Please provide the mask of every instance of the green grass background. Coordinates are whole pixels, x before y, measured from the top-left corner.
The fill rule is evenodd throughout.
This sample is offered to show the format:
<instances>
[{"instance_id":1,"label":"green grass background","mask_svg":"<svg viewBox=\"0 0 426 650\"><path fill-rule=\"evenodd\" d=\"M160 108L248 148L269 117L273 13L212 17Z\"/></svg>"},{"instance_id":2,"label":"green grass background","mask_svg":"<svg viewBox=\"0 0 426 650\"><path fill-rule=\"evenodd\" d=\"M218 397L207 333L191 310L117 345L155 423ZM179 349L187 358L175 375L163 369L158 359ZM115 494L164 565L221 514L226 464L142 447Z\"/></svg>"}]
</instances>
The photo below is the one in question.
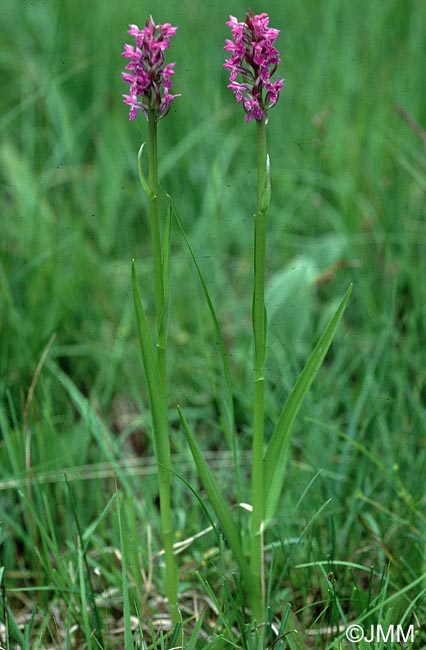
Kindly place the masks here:
<instances>
[{"instance_id":1,"label":"green grass background","mask_svg":"<svg viewBox=\"0 0 426 650\"><path fill-rule=\"evenodd\" d=\"M183 93L159 128L161 183L175 202L212 293L229 351L241 450L249 449L251 418L251 340L252 220L256 197L255 124L247 124L227 85L223 48L229 13L242 19L248 7L243 2L80 2L76 0L6 0L1 7L0 84L0 167L1 189L0 253L0 380L1 554L3 598L23 630L45 648L67 638L68 647L85 647L89 634L76 646L70 630L75 620L87 633L79 559L87 554L98 593L104 593L104 647L120 647L122 574L116 551L120 546L113 470L118 474L130 555L129 580L142 609L160 611L161 577L155 567L154 586L148 596L137 566L148 567L147 527L153 527L153 552L158 550L158 515L146 392L140 361L130 289L130 260L136 257L144 300L153 313L147 202L138 184L136 153L148 130L143 118L129 124L121 96L122 47L128 23L142 24L147 16L180 26L167 59L177 63L173 91ZM272 26L282 29L278 44L283 59L279 72L286 80L280 103L271 111L268 129L273 188L268 224L268 307L270 323L266 430L270 432L283 402L319 334L350 282L355 286L339 332L295 427L287 486L269 543L276 542L272 599L275 616L291 601L302 634L315 622L326 625L343 619L337 603L347 612L360 612L379 594L397 594L425 571L425 432L426 122L426 4L420 0L313 0L253 1L252 10L269 12ZM212 323L182 238L176 228L173 237L170 343L171 402L183 405L230 496L235 486L220 426L221 366ZM207 535L184 552L182 574L184 590L203 590L192 574L196 567L217 582L223 553L201 563L202 555L217 548L217 538ZM174 491L176 527L184 539L210 523L186 486L176 478ZM174 408L170 409L177 470L199 490ZM400 617L426 585L422 582L391 602ZM318 565L297 569L297 565L321 561L338 579L332 588ZM52 334L57 334L40 374L35 371ZM349 571L332 562L346 559L367 569ZM87 546L78 554L76 518ZM25 481L28 461L37 480ZM240 470L244 496L247 460ZM390 564L390 583L379 577ZM35 394L27 395L36 372Z\"/></svg>"}]
</instances>

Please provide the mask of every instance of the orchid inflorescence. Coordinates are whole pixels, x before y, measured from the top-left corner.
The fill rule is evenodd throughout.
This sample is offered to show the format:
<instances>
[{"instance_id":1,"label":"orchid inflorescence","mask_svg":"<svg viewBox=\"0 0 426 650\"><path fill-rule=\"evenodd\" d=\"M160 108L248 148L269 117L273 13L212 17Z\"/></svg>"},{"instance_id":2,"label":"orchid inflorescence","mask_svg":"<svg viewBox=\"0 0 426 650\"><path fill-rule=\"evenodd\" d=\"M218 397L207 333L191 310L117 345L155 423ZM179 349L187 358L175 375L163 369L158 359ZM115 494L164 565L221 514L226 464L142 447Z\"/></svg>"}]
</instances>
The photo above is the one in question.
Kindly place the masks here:
<instances>
[{"instance_id":1,"label":"orchid inflorescence","mask_svg":"<svg viewBox=\"0 0 426 650\"><path fill-rule=\"evenodd\" d=\"M223 65L230 71L229 88L233 91L238 102L242 102L246 121L266 119L268 110L277 103L284 81L283 79L271 80L280 62L279 53L274 44L281 30L269 27L269 17L267 13L255 15L252 11L248 11L244 22L239 22L236 17L230 16L227 25L232 29L232 40L227 38L224 49L232 54ZM130 60L122 74L123 80L130 85L130 95L123 94L125 104L130 106L129 119L134 120L140 111L148 118L150 110L154 110L159 120L169 112L172 101L179 95L170 93L175 63L164 64L164 51L170 47L170 39L178 29L167 23L156 25L151 15L142 30L135 24L129 25L128 33L136 38L136 47L125 43L122 56ZM242 82L236 81L239 74L242 78Z\"/></svg>"},{"instance_id":2,"label":"orchid inflorescence","mask_svg":"<svg viewBox=\"0 0 426 650\"><path fill-rule=\"evenodd\" d=\"M247 122L254 120L261 120L263 116L267 117L267 110L277 103L284 81L283 79L270 80L275 72L280 61L278 50L273 45L279 35L280 30L269 27L269 16L265 12L257 15L250 11L246 15L245 22L239 22L233 15L226 24L231 27L233 40L227 38L224 50L231 52L232 56L224 62L224 67L231 71L228 88L232 89L238 102L242 102L246 114L245 118ZM242 83L236 81L238 74L243 78Z\"/></svg>"},{"instance_id":3,"label":"orchid inflorescence","mask_svg":"<svg viewBox=\"0 0 426 650\"><path fill-rule=\"evenodd\" d=\"M135 24L129 25L128 34L136 38L136 47L125 43L122 56L130 60L125 69L130 72L122 72L122 79L130 85L130 95L123 94L125 104L130 106L129 120L135 119L140 111L148 118L149 110L156 110L158 120L167 114L174 99L178 96L170 93L172 83L171 78L174 73L175 62L164 65L164 51L170 47L170 37L176 34L177 28L168 23L156 25L151 15L142 30Z\"/></svg>"}]
</instances>

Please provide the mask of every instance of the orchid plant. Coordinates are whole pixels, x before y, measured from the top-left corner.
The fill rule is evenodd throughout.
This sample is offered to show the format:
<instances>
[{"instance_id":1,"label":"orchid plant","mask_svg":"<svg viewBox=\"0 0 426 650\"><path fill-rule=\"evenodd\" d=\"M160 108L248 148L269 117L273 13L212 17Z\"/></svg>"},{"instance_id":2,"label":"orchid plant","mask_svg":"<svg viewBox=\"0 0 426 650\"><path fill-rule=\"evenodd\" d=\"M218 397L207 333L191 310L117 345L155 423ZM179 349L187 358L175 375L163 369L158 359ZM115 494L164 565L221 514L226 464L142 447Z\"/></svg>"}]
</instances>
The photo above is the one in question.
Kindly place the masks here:
<instances>
[{"instance_id":1,"label":"orchid plant","mask_svg":"<svg viewBox=\"0 0 426 650\"><path fill-rule=\"evenodd\" d=\"M170 39L178 29L168 23L156 25L151 15L142 29L131 23L128 33L136 38L136 46L125 44L122 56L130 60L122 74L123 80L130 85L130 95L124 94L124 103L130 106L129 119L134 120L140 111L148 121L149 137L149 178L144 175L142 163L143 143L139 151L138 159L140 182L150 201L150 221L156 316L156 329L155 346L137 284L135 265L132 266L132 280L142 359L147 379L151 414L154 447L158 468L161 530L165 554L165 589L173 624L178 623L180 618L178 608L178 574L173 549L173 533L171 503L171 478L172 474L168 420L167 366L166 362L168 307L168 268L170 233L170 212L163 227L160 221L158 202L159 195L157 141L157 122L169 112L172 101L178 96L170 93L172 77L175 63L164 64L164 53L170 46Z\"/></svg>"},{"instance_id":2,"label":"orchid plant","mask_svg":"<svg viewBox=\"0 0 426 650\"><path fill-rule=\"evenodd\" d=\"M267 350L266 340L265 275L266 234L266 215L269 205L271 192L269 156L267 152L266 126L268 119L268 110L277 103L284 82L281 78L271 82L271 77L275 72L280 61L278 50L273 45L279 34L279 30L269 27L269 17L265 12L257 16L248 11L245 22L240 22L232 15L227 24L231 29L233 40L227 39L224 49L231 52L231 58L226 60L224 67L230 70L230 83L227 87L232 89L238 102L243 102L246 121L256 120L257 126L258 173L257 178L257 208L254 221L254 285L252 307L254 362L253 441L251 546L250 569L254 580L262 595L261 600L257 599L256 615L263 619L263 606L265 591L262 567L262 560L264 480L263 472L265 363ZM243 84L236 81L238 74L243 78Z\"/></svg>"},{"instance_id":3,"label":"orchid plant","mask_svg":"<svg viewBox=\"0 0 426 650\"><path fill-rule=\"evenodd\" d=\"M257 15L250 11L241 23L232 15L227 23L231 29L232 39L227 39L224 49L231 54L223 66L231 73L228 86L244 109L246 122L256 121L257 137L257 207L254 218L253 292L252 309L253 344L253 430L249 549L244 549L242 532L199 446L195 435L179 406L180 419L202 483L239 568L241 581L247 595L253 623L261 625L265 622L265 599L263 538L269 522L273 519L284 485L286 462L291 429L303 401L328 351L349 297L351 286L315 347L282 409L268 444L264 440L265 402L265 363L267 352L267 316L265 306L265 261L267 246L266 217L271 198L271 176L266 133L270 109L277 104L284 82L280 77L273 79L281 59L275 44L280 32L269 26L269 16L265 12ZM170 482L172 471L168 426L168 406L166 373L169 245L172 211L182 231L197 270L213 321L221 354L228 395L231 432L236 430L233 406L232 387L225 345L206 283L171 201L164 223L160 224L158 211L157 122L168 113L175 96L170 93L174 64L164 64L164 53L177 29L169 24L156 25L151 17L141 31L136 25L130 25L129 34L136 37L136 47L125 45L123 56L130 59L122 78L130 85L130 95L124 95L124 102L130 106L130 121L141 113L148 119L149 143L149 179L144 175L142 167L142 145L138 158L141 184L150 200L153 270L156 301L156 346L153 339L139 291L134 264L132 270L133 291L142 355L150 401L154 446L158 467L162 533L166 562L166 594L173 623L179 621L177 569L173 553ZM238 461L234 444L235 471Z\"/></svg>"}]
</instances>

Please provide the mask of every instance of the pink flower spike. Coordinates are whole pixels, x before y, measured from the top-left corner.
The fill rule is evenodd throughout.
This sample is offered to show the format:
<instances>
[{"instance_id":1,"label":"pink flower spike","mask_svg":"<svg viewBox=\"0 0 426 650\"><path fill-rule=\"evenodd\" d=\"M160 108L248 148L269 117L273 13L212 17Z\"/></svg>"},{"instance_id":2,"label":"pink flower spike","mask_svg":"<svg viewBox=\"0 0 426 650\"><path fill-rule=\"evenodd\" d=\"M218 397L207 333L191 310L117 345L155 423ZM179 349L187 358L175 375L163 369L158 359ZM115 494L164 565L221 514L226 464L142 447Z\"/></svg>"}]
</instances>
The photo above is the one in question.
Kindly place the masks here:
<instances>
[{"instance_id":1,"label":"pink flower spike","mask_svg":"<svg viewBox=\"0 0 426 650\"><path fill-rule=\"evenodd\" d=\"M227 25L231 28L233 40L226 38L224 50L231 53L231 57L225 60L224 67L230 71L229 83L228 87L234 92L237 102L243 102L243 106L246 113L245 117L246 121L267 119L267 111L277 103L284 80L282 79L271 80L280 61L279 53L274 44L281 30L269 27L269 17L267 13L255 14L250 11L246 15L245 22L238 22L236 17L230 16ZM243 79L244 83L240 84L236 80L239 74Z\"/></svg>"},{"instance_id":2,"label":"pink flower spike","mask_svg":"<svg viewBox=\"0 0 426 650\"><path fill-rule=\"evenodd\" d=\"M130 95L123 95L123 102L130 106L129 119L134 120L141 110L147 119L151 110L155 110L158 121L168 113L172 102L179 94L170 94L175 63L164 64L164 53L170 46L170 38L176 34L177 28L168 23L157 25L151 15L141 30L136 24L129 24L128 34L135 38L136 47L125 43L122 55L129 60L122 75L123 81L129 84Z\"/></svg>"}]
</instances>

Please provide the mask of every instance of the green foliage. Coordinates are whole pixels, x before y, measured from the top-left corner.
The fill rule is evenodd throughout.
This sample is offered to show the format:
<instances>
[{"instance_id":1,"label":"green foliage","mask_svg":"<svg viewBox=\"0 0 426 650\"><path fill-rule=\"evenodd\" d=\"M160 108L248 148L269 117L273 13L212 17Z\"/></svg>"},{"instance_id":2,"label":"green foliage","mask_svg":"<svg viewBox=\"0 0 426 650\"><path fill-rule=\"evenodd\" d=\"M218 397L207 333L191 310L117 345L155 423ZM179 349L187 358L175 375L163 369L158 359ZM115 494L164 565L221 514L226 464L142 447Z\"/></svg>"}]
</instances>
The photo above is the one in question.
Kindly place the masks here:
<instances>
[{"instance_id":1,"label":"green foliage","mask_svg":"<svg viewBox=\"0 0 426 650\"><path fill-rule=\"evenodd\" d=\"M304 399L312 384L322 364L334 337L352 291L352 286L350 286L336 312L316 345L298 378L281 412L271 437L265 456L265 473L268 478L268 488L265 495L265 521L268 523L275 513L280 499L284 483L285 471L288 458L288 450L291 430Z\"/></svg>"}]
</instances>

